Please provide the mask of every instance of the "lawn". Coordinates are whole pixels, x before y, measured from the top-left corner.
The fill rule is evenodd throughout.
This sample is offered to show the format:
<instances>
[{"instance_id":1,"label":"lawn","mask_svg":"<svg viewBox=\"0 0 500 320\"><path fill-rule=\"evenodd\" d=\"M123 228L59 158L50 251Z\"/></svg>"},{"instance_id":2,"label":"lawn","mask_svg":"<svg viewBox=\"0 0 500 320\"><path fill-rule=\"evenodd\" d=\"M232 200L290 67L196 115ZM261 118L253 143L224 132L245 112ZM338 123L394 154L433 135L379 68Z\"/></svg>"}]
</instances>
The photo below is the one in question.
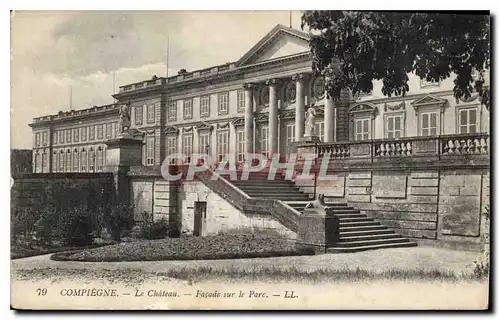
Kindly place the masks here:
<instances>
[{"instance_id":1,"label":"lawn","mask_svg":"<svg viewBox=\"0 0 500 320\"><path fill-rule=\"evenodd\" d=\"M62 252L71 251L101 247L113 243L108 241L109 242L96 243L92 245L84 247L73 247L63 246L59 244L47 245L42 246L40 245L32 244L28 246L17 243L11 243L11 259L16 259L23 258L40 255Z\"/></svg>"},{"instance_id":2,"label":"lawn","mask_svg":"<svg viewBox=\"0 0 500 320\"><path fill-rule=\"evenodd\" d=\"M159 240L143 240L72 252L63 252L52 255L51 259L61 261L115 262L124 261L151 261L174 260L194 260L227 259L286 256L309 255L314 253L312 251L298 250L295 246L295 242L284 238L274 236L254 234L226 234L203 237L192 237L170 238Z\"/></svg>"}]
</instances>

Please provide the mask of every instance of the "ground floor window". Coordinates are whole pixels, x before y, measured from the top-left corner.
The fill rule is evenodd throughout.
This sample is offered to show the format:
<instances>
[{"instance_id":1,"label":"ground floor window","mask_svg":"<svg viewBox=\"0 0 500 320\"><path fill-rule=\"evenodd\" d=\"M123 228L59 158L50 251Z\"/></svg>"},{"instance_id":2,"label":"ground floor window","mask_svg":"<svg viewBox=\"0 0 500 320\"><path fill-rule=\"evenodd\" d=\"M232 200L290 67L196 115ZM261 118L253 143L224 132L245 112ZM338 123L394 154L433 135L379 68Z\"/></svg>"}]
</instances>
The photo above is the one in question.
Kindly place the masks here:
<instances>
[{"instance_id":1,"label":"ground floor window","mask_svg":"<svg viewBox=\"0 0 500 320\"><path fill-rule=\"evenodd\" d=\"M316 122L314 128L314 134L322 141L323 141L324 135L324 121L318 121L320 122Z\"/></svg>"},{"instance_id":2,"label":"ground floor window","mask_svg":"<svg viewBox=\"0 0 500 320\"><path fill-rule=\"evenodd\" d=\"M424 136L432 136L437 135L438 131L438 113L436 112L424 112L420 114L421 124L421 135Z\"/></svg>"},{"instance_id":3,"label":"ground floor window","mask_svg":"<svg viewBox=\"0 0 500 320\"><path fill-rule=\"evenodd\" d=\"M371 138L371 127L370 122L371 124L371 119L369 118L360 118L354 120L354 127L355 131L354 132L355 136L355 140L367 140Z\"/></svg>"},{"instance_id":4,"label":"ground floor window","mask_svg":"<svg viewBox=\"0 0 500 320\"><path fill-rule=\"evenodd\" d=\"M150 166L153 165L154 165L154 137L147 137L146 142L146 165Z\"/></svg>"},{"instance_id":5,"label":"ground floor window","mask_svg":"<svg viewBox=\"0 0 500 320\"><path fill-rule=\"evenodd\" d=\"M239 128L241 129L237 129L236 133L237 143L237 160L238 162L242 162L244 161L245 147L245 141L244 132L243 128Z\"/></svg>"},{"instance_id":6,"label":"ground floor window","mask_svg":"<svg viewBox=\"0 0 500 320\"><path fill-rule=\"evenodd\" d=\"M177 151L177 140L176 136L168 136L167 139L167 156L175 154ZM170 160L170 164L175 164L175 159L171 158Z\"/></svg>"},{"instance_id":7,"label":"ground floor window","mask_svg":"<svg viewBox=\"0 0 500 320\"><path fill-rule=\"evenodd\" d=\"M80 154L80 164L81 172L86 172L87 170L87 151L84 149L83 148Z\"/></svg>"},{"instance_id":8,"label":"ground floor window","mask_svg":"<svg viewBox=\"0 0 500 320\"><path fill-rule=\"evenodd\" d=\"M260 127L260 141L261 153L267 157L265 158L269 158L269 127L266 125Z\"/></svg>"},{"instance_id":9,"label":"ground floor window","mask_svg":"<svg viewBox=\"0 0 500 320\"><path fill-rule=\"evenodd\" d=\"M459 120L459 128L458 132L462 134L472 133L476 133L478 131L477 129L478 125L477 116L477 108L464 108L458 110Z\"/></svg>"},{"instance_id":10,"label":"ground floor window","mask_svg":"<svg viewBox=\"0 0 500 320\"><path fill-rule=\"evenodd\" d=\"M79 156L78 151L79 150L75 149L73 155L73 171L78 172L79 170Z\"/></svg>"},{"instance_id":11,"label":"ground floor window","mask_svg":"<svg viewBox=\"0 0 500 320\"><path fill-rule=\"evenodd\" d=\"M184 134L182 140L182 150L185 157L185 162L190 162L193 149L193 138L192 134Z\"/></svg>"},{"instance_id":12,"label":"ground floor window","mask_svg":"<svg viewBox=\"0 0 500 320\"><path fill-rule=\"evenodd\" d=\"M225 158L227 158L227 154L229 153L229 132L228 130L224 130L222 131L218 131L217 134L217 158L218 162L220 162Z\"/></svg>"},{"instance_id":13,"label":"ground floor window","mask_svg":"<svg viewBox=\"0 0 500 320\"><path fill-rule=\"evenodd\" d=\"M389 139L397 139L403 136L403 116L401 115L387 115L386 118L386 137Z\"/></svg>"},{"instance_id":14,"label":"ground floor window","mask_svg":"<svg viewBox=\"0 0 500 320\"><path fill-rule=\"evenodd\" d=\"M103 170L103 151L101 147L100 146L97 150L96 160L97 162L97 171L99 171L99 172Z\"/></svg>"},{"instance_id":15,"label":"ground floor window","mask_svg":"<svg viewBox=\"0 0 500 320\"><path fill-rule=\"evenodd\" d=\"M210 140L210 133L208 132L200 132L198 136L198 153L203 154L209 154Z\"/></svg>"}]
</instances>

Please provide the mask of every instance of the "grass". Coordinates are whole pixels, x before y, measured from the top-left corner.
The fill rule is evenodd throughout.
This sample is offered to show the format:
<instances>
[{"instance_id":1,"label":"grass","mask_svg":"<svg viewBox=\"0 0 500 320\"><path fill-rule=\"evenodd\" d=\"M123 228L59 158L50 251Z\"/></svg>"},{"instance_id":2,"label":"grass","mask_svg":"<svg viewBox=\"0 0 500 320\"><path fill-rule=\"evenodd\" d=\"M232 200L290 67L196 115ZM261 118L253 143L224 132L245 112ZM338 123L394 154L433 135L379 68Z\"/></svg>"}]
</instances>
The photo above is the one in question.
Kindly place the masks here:
<instances>
[{"instance_id":1,"label":"grass","mask_svg":"<svg viewBox=\"0 0 500 320\"><path fill-rule=\"evenodd\" d=\"M100 247L112 244L112 242L106 242L104 243L97 243L89 246L81 247L69 247L58 245L50 245L45 246L33 245L29 246L23 245L17 243L11 244L11 259L17 259L47 254L72 251L76 251L84 249L88 249Z\"/></svg>"},{"instance_id":2,"label":"grass","mask_svg":"<svg viewBox=\"0 0 500 320\"><path fill-rule=\"evenodd\" d=\"M170 238L159 240L144 240L118 244L99 248L70 252L57 253L51 256L51 259L61 261L113 262L126 261L151 261L174 260L195 260L228 259L284 256L307 255L314 252L297 249L294 241L290 241L284 238L263 234L222 234L213 236Z\"/></svg>"},{"instance_id":3,"label":"grass","mask_svg":"<svg viewBox=\"0 0 500 320\"><path fill-rule=\"evenodd\" d=\"M296 267L285 268L272 266L260 268L242 270L205 267L186 267L158 272L145 272L141 270L131 269L115 270L103 269L98 271L86 269L62 269L44 268L24 270L18 270L15 275L16 279L24 280L45 279L49 276L55 278L55 281L67 278L71 279L78 278L84 278L90 280L106 280L114 283L139 284L153 277L161 278L166 281L173 278L188 281L188 283L196 283L204 281L217 280L233 282L303 283L360 282L367 282L380 280L389 281L422 281L426 282L433 281L453 282L468 281L482 281L487 279L487 275L479 277L472 273L447 271L435 269L391 269L379 272L363 269L320 269L312 271L306 271Z\"/></svg>"}]
</instances>

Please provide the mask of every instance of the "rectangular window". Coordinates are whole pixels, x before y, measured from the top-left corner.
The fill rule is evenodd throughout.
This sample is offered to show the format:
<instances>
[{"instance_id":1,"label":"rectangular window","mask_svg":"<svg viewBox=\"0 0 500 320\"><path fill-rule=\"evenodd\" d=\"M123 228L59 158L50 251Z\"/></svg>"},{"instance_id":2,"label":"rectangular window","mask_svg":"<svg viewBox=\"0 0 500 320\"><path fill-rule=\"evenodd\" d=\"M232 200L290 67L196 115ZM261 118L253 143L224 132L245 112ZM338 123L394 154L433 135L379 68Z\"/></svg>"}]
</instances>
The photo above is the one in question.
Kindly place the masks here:
<instances>
[{"instance_id":1,"label":"rectangular window","mask_svg":"<svg viewBox=\"0 0 500 320\"><path fill-rule=\"evenodd\" d=\"M79 130L80 129L77 128L73 129L73 142L79 142Z\"/></svg>"},{"instance_id":2,"label":"rectangular window","mask_svg":"<svg viewBox=\"0 0 500 320\"><path fill-rule=\"evenodd\" d=\"M105 125L99 124L101 125L97 125L97 138L98 140L102 140L103 138L103 126Z\"/></svg>"},{"instance_id":3,"label":"rectangular window","mask_svg":"<svg viewBox=\"0 0 500 320\"><path fill-rule=\"evenodd\" d=\"M90 148L89 153L89 171L91 172L95 172L95 160L96 156L93 148Z\"/></svg>"},{"instance_id":4,"label":"rectangular window","mask_svg":"<svg viewBox=\"0 0 500 320\"><path fill-rule=\"evenodd\" d=\"M71 129L67 129L66 132L66 143L71 143L72 133Z\"/></svg>"},{"instance_id":5,"label":"rectangular window","mask_svg":"<svg viewBox=\"0 0 500 320\"><path fill-rule=\"evenodd\" d=\"M52 164L52 170L53 172L57 172L58 170L57 166L58 162L58 153L56 152L53 153Z\"/></svg>"},{"instance_id":6,"label":"rectangular window","mask_svg":"<svg viewBox=\"0 0 500 320\"><path fill-rule=\"evenodd\" d=\"M106 138L108 139L112 138L112 123L107 123L106 126Z\"/></svg>"},{"instance_id":7,"label":"rectangular window","mask_svg":"<svg viewBox=\"0 0 500 320\"><path fill-rule=\"evenodd\" d=\"M237 95L237 112L244 112L245 108L245 90L238 90Z\"/></svg>"},{"instance_id":8,"label":"rectangular window","mask_svg":"<svg viewBox=\"0 0 500 320\"><path fill-rule=\"evenodd\" d=\"M54 130L52 133L51 137L52 141L53 146L58 144L59 132Z\"/></svg>"},{"instance_id":9,"label":"rectangular window","mask_svg":"<svg viewBox=\"0 0 500 320\"><path fill-rule=\"evenodd\" d=\"M355 140L367 140L371 138L370 118L364 118L362 119L356 119L355 122Z\"/></svg>"},{"instance_id":10,"label":"rectangular window","mask_svg":"<svg viewBox=\"0 0 500 320\"><path fill-rule=\"evenodd\" d=\"M146 165L150 166L153 165L154 165L154 137L147 137L146 142Z\"/></svg>"},{"instance_id":11,"label":"rectangular window","mask_svg":"<svg viewBox=\"0 0 500 320\"><path fill-rule=\"evenodd\" d=\"M59 154L59 172L64 172L65 166L64 168L65 164L64 153L62 150Z\"/></svg>"},{"instance_id":12,"label":"rectangular window","mask_svg":"<svg viewBox=\"0 0 500 320\"><path fill-rule=\"evenodd\" d=\"M42 172L49 172L48 163L48 155L45 151L42 155Z\"/></svg>"},{"instance_id":13,"label":"rectangular window","mask_svg":"<svg viewBox=\"0 0 500 320\"><path fill-rule=\"evenodd\" d=\"M80 154L80 164L81 172L86 172L87 170L87 151L84 149L83 149Z\"/></svg>"},{"instance_id":14,"label":"rectangular window","mask_svg":"<svg viewBox=\"0 0 500 320\"><path fill-rule=\"evenodd\" d=\"M209 155L210 139L210 133L205 131L206 132L200 132L198 136L198 153L203 154L208 153Z\"/></svg>"},{"instance_id":15,"label":"rectangular window","mask_svg":"<svg viewBox=\"0 0 500 320\"><path fill-rule=\"evenodd\" d=\"M89 140L91 141L95 140L95 126L91 126L88 128L89 132Z\"/></svg>"},{"instance_id":16,"label":"rectangular window","mask_svg":"<svg viewBox=\"0 0 500 320\"><path fill-rule=\"evenodd\" d=\"M183 100L183 119L192 119L193 115L193 99Z\"/></svg>"},{"instance_id":17,"label":"rectangular window","mask_svg":"<svg viewBox=\"0 0 500 320\"><path fill-rule=\"evenodd\" d=\"M290 124L286 125L286 139L287 145L295 141L295 124Z\"/></svg>"},{"instance_id":18,"label":"rectangular window","mask_svg":"<svg viewBox=\"0 0 500 320\"><path fill-rule=\"evenodd\" d=\"M67 150L66 155L65 153L66 161L66 172L71 172L72 170L72 165L71 161L72 159L72 155L70 150Z\"/></svg>"},{"instance_id":19,"label":"rectangular window","mask_svg":"<svg viewBox=\"0 0 500 320\"><path fill-rule=\"evenodd\" d=\"M421 113L421 135L424 136L433 136L437 135L438 130L437 123L437 112L424 112L426 113Z\"/></svg>"},{"instance_id":20,"label":"rectangular window","mask_svg":"<svg viewBox=\"0 0 500 320\"><path fill-rule=\"evenodd\" d=\"M228 129L223 131L218 131L217 134L217 156L218 162L220 162L225 158L227 158L227 154L229 153L229 133Z\"/></svg>"},{"instance_id":21,"label":"rectangular window","mask_svg":"<svg viewBox=\"0 0 500 320\"><path fill-rule=\"evenodd\" d=\"M245 147L245 143L244 130L241 128L240 128L236 130L237 146L237 160L238 162L242 162L244 161Z\"/></svg>"},{"instance_id":22,"label":"rectangular window","mask_svg":"<svg viewBox=\"0 0 500 320\"><path fill-rule=\"evenodd\" d=\"M60 144L64 143L65 139L64 140L65 136L65 132L62 130L60 130L59 133L59 142Z\"/></svg>"},{"instance_id":23,"label":"rectangular window","mask_svg":"<svg viewBox=\"0 0 500 320\"><path fill-rule=\"evenodd\" d=\"M155 121L155 105L153 104L151 104L147 106L147 122L150 123L154 123Z\"/></svg>"},{"instance_id":24,"label":"rectangular window","mask_svg":"<svg viewBox=\"0 0 500 320\"><path fill-rule=\"evenodd\" d=\"M477 128L477 109L475 108L472 108L468 109L460 109L459 112L459 134L475 133L478 131Z\"/></svg>"},{"instance_id":25,"label":"rectangular window","mask_svg":"<svg viewBox=\"0 0 500 320\"><path fill-rule=\"evenodd\" d=\"M100 172L103 170L103 151L101 147L100 146L97 150L96 160L97 162L97 171Z\"/></svg>"},{"instance_id":26,"label":"rectangular window","mask_svg":"<svg viewBox=\"0 0 500 320\"><path fill-rule=\"evenodd\" d=\"M402 137L403 135L403 116L401 115L387 115L386 118L386 138L391 139L398 139Z\"/></svg>"},{"instance_id":27,"label":"rectangular window","mask_svg":"<svg viewBox=\"0 0 500 320\"><path fill-rule=\"evenodd\" d=\"M319 137L320 140L323 141L324 135L324 121L318 121L320 122L316 122L314 128L314 134Z\"/></svg>"},{"instance_id":28,"label":"rectangular window","mask_svg":"<svg viewBox=\"0 0 500 320\"><path fill-rule=\"evenodd\" d=\"M265 125L260 128L260 139L261 153L267 157L268 159L269 157L269 138L268 140L269 134L269 127L266 125Z\"/></svg>"},{"instance_id":29,"label":"rectangular window","mask_svg":"<svg viewBox=\"0 0 500 320\"><path fill-rule=\"evenodd\" d=\"M224 92L226 93L220 93L218 96L218 114L221 115L226 115L228 114L229 104L229 92Z\"/></svg>"},{"instance_id":30,"label":"rectangular window","mask_svg":"<svg viewBox=\"0 0 500 320\"><path fill-rule=\"evenodd\" d=\"M73 171L75 172L79 172L79 155L77 150L75 149L73 153Z\"/></svg>"},{"instance_id":31,"label":"rectangular window","mask_svg":"<svg viewBox=\"0 0 500 320\"><path fill-rule=\"evenodd\" d=\"M177 140L176 136L167 136L167 156L177 153ZM175 159L172 158L170 161L171 165L175 163Z\"/></svg>"},{"instance_id":32,"label":"rectangular window","mask_svg":"<svg viewBox=\"0 0 500 320\"><path fill-rule=\"evenodd\" d=\"M200 117L209 117L210 113L210 96L202 96L200 99Z\"/></svg>"},{"instance_id":33,"label":"rectangular window","mask_svg":"<svg viewBox=\"0 0 500 320\"><path fill-rule=\"evenodd\" d=\"M48 137L48 132L43 132L42 135L42 145L45 146L47 145Z\"/></svg>"},{"instance_id":34,"label":"rectangular window","mask_svg":"<svg viewBox=\"0 0 500 320\"><path fill-rule=\"evenodd\" d=\"M35 146L38 147L40 146L40 133L36 133L35 136Z\"/></svg>"},{"instance_id":35,"label":"rectangular window","mask_svg":"<svg viewBox=\"0 0 500 320\"><path fill-rule=\"evenodd\" d=\"M83 127L81 128L80 129L80 135L81 141L86 141L87 139L87 127Z\"/></svg>"},{"instance_id":36,"label":"rectangular window","mask_svg":"<svg viewBox=\"0 0 500 320\"><path fill-rule=\"evenodd\" d=\"M143 106L137 106L135 109L135 124L138 125L142 125L143 123Z\"/></svg>"},{"instance_id":37,"label":"rectangular window","mask_svg":"<svg viewBox=\"0 0 500 320\"><path fill-rule=\"evenodd\" d=\"M190 163L192 152L193 137L192 134L184 134L182 138L182 151L184 155L186 160L185 161Z\"/></svg>"},{"instance_id":38,"label":"rectangular window","mask_svg":"<svg viewBox=\"0 0 500 320\"><path fill-rule=\"evenodd\" d=\"M172 121L176 121L177 113L177 101L171 101L170 103L169 101L168 108L167 112L168 114L168 120Z\"/></svg>"}]
</instances>

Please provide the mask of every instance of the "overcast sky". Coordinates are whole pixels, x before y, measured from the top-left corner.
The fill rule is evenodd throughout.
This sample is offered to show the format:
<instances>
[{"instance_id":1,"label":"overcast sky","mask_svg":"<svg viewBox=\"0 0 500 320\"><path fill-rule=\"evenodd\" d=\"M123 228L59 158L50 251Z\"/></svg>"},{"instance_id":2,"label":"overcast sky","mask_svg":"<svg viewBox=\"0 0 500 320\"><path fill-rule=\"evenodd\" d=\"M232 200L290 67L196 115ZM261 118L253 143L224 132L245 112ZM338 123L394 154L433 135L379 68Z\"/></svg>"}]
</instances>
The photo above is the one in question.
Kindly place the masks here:
<instances>
[{"instance_id":1,"label":"overcast sky","mask_svg":"<svg viewBox=\"0 0 500 320\"><path fill-rule=\"evenodd\" d=\"M116 73L116 87L149 78L153 75L164 76L166 71L165 61L167 41L170 37L169 75L175 74L181 68L192 70L237 60L278 23L289 25L289 11L96 11L74 12L68 11L52 12L19 11L12 14L11 24L11 148L32 148L31 128L27 125L35 117L69 110L70 92L72 86L72 109L80 109L112 102L113 85L112 72ZM292 14L292 26L300 29L300 11Z\"/></svg>"}]
</instances>

